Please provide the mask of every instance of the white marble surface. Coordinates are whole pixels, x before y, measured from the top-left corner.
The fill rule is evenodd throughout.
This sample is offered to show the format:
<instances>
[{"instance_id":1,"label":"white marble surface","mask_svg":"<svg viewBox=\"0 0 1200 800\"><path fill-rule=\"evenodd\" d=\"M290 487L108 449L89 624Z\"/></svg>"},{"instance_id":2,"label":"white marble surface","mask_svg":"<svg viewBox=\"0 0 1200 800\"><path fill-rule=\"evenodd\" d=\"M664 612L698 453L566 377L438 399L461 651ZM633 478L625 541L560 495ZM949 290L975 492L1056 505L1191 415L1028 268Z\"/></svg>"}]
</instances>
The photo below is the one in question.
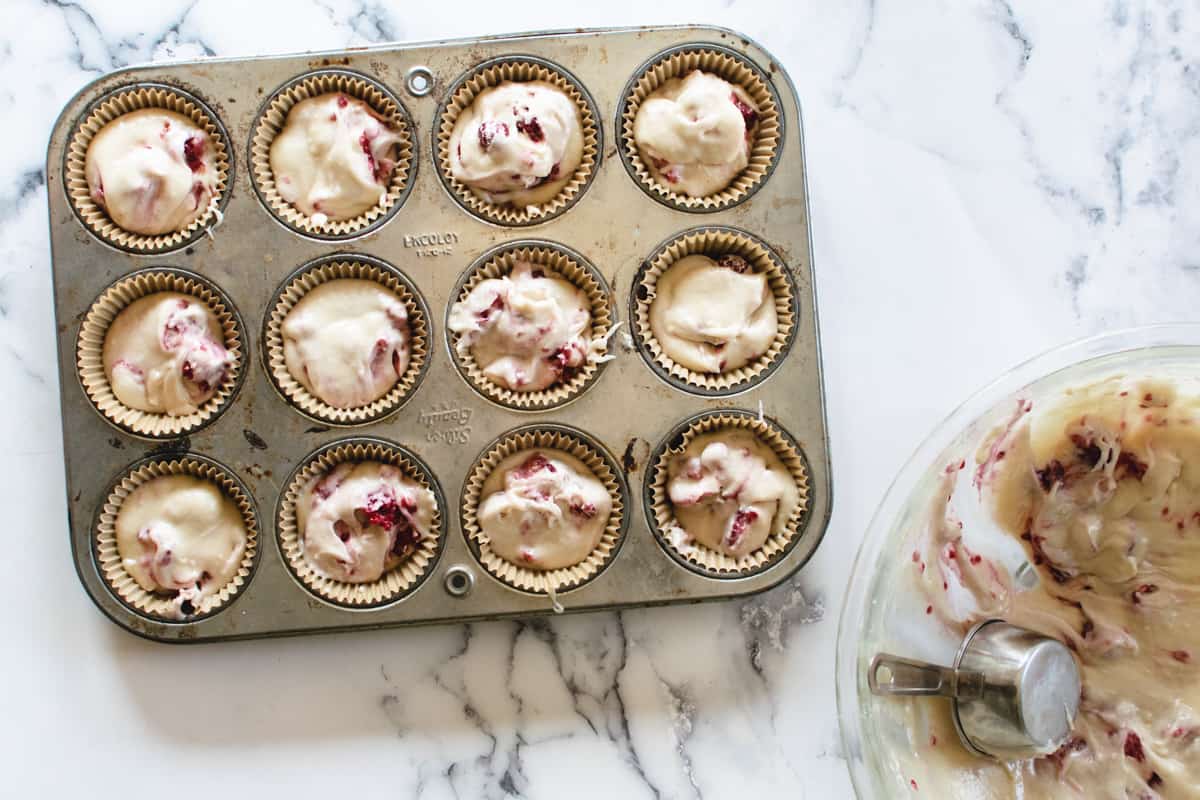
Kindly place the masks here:
<instances>
[{"instance_id":1,"label":"white marble surface","mask_svg":"<svg viewBox=\"0 0 1200 800\"><path fill-rule=\"evenodd\" d=\"M833 649L839 605L858 540L884 487L921 436L965 395L1017 361L1075 336L1120 326L1196 317L1200 285L1200 9L1194 1L950 2L936 0L609 2L579 9L568 3L235 2L4 0L0 4L0 105L6 129L0 175L0 406L7 460L0 473L9 519L6 576L0 583L4 693L0 700L0 750L6 796L198 796L211 786L291 796L466 798L718 798L735 797L844 798L852 795L838 741L833 688ZM818 555L793 583L752 602L563 619L527 625L506 623L187 648L153 645L121 632L98 614L75 581L67 549L42 163L48 130L71 93L103 71L145 60L262 53L546 28L707 21L740 29L761 41L789 70L805 105L816 265L821 305L835 484L833 524Z\"/></svg>"}]
</instances>

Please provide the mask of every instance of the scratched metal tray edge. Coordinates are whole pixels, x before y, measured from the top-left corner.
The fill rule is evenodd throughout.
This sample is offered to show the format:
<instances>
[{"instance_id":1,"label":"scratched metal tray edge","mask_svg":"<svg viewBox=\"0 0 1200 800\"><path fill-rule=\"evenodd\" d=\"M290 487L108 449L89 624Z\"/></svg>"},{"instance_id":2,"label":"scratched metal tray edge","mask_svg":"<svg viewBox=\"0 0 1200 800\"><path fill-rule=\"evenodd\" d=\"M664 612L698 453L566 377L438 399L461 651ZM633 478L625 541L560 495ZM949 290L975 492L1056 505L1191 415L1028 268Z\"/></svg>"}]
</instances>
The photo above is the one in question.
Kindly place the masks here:
<instances>
[{"instance_id":1,"label":"scratched metal tray edge","mask_svg":"<svg viewBox=\"0 0 1200 800\"><path fill-rule=\"evenodd\" d=\"M81 108L80 100L105 84L150 70L209 66L215 62L260 62L301 58L342 57L367 53L395 54L447 46L516 43L556 38L592 37L610 34L691 32L697 36L688 40L701 44L705 34L715 33L736 39L770 61L772 78L784 82L797 117L789 132L796 137L804 215L804 255L811 298L807 306L811 322L806 332L811 340L812 364L817 391L815 398L821 441L819 457L805 450L810 465L815 466L812 498L813 512L802 535L813 540L800 559L784 559L765 572L742 578L705 581L722 585L723 591L702 596L626 601L568 606L563 611L570 613L690 604L711 600L744 597L764 592L786 581L811 560L827 532L832 510L833 494L831 458L822 361L817 290L812 253L807 160L804 148L803 108L793 82L781 63L756 41L742 33L724 27L679 25L614 28L578 29L387 44L353 49L247 57L229 57L187 62L131 65L99 77L80 88L64 106L54 124L47 148L47 177L56 186L48 191L64 194L60 202L70 207L60 178L53 166L61 161L61 145L56 147L55 140L65 127L74 123ZM76 527L76 514L71 504L71 457L67 445L68 383L76 380L73 347L64 348L60 343L58 351L60 382L60 404L64 441L64 468L68 505L68 528L75 570L89 598L106 617L128 632L156 642L181 643L258 638L468 621L544 616L550 609L531 609L409 620L352 621L299 628L199 636L186 633L200 624L154 622L128 610L99 578L90 547L80 547ZM64 322L58 294L60 276L54 234L50 236L52 279L55 291L54 316L60 342L64 335L73 342L73 328L69 319ZM137 259L175 260L184 250L163 255L133 256ZM361 238L328 244L344 252L352 249ZM260 514L260 526L265 540L269 523L274 540L274 522ZM55 202L52 196L47 208L51 230L55 229ZM367 429L360 433L390 439L387 432ZM648 48L647 57L666 48L658 45ZM680 230L704 226L702 218ZM522 229L513 228L511 238L521 238ZM486 570L474 565L484 580L488 580ZM452 494L454 488L440 481L445 492ZM334 429L339 439L351 432ZM234 613L237 599L223 613ZM601 125L614 124L602 114ZM442 563L443 572L458 565ZM417 152L418 161L432 155ZM100 247L111 248L108 244L94 240ZM101 481L106 484L113 476L105 475ZM636 516L646 511L630 509ZM260 546L265 551L269 546L264 540ZM434 95L445 89L436 85ZM792 268L796 270L794 259L788 259ZM745 54L758 63L755 54ZM571 247L572 242L555 239ZM611 137L620 139L616 129ZM436 165L430 164L425 167L436 170ZM637 496L632 485L629 494ZM91 534L89 523L85 537Z\"/></svg>"}]
</instances>

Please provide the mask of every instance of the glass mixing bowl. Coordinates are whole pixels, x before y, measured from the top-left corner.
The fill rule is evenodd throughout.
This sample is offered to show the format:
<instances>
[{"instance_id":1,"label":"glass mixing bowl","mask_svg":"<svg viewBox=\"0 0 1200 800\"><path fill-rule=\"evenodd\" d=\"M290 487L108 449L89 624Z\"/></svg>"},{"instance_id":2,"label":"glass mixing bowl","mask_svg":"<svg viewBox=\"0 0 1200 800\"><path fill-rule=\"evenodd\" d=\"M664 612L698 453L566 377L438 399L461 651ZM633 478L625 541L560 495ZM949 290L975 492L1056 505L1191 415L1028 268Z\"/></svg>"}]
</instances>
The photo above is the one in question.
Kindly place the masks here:
<instances>
[{"instance_id":1,"label":"glass mixing bowl","mask_svg":"<svg viewBox=\"0 0 1200 800\"><path fill-rule=\"evenodd\" d=\"M1023 568L1027 558L1019 543L997 529L969 486L976 452L989 433L1010 419L1020 402L1045 400L1066 388L1116 374L1166 376L1195 379L1200 376L1200 325L1171 324L1108 333L1062 346L1017 366L966 401L931 433L902 469L879 505L857 553L839 624L836 673L838 706L843 747L857 796L862 800L915 797L910 780L920 782L923 797L971 798L970 783L933 773L933 766L923 763L909 742L909 727L896 699L872 696L866 683L867 668L874 654L883 651L948 664L960 641L927 614L912 577L908 543L927 519L946 466L965 460L968 468L959 471L953 505L964 523L966 544L1004 564L1019 582L1033 571Z\"/></svg>"}]
</instances>

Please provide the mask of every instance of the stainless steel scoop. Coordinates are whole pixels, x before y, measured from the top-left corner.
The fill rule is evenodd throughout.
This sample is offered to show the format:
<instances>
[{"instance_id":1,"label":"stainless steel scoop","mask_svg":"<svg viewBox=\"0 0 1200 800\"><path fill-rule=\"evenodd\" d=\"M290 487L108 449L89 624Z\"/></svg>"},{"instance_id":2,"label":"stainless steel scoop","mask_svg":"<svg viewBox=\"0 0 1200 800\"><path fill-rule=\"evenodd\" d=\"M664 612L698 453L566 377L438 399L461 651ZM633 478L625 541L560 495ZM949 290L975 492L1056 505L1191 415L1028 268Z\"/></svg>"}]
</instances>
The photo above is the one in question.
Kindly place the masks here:
<instances>
[{"instance_id":1,"label":"stainless steel scoop","mask_svg":"<svg viewBox=\"0 0 1200 800\"><path fill-rule=\"evenodd\" d=\"M952 698L954 725L964 746L973 754L1007 761L1050 754L1064 744L1072 728L1081 697L1081 683L1077 665L1071 651L1059 641L998 620L988 620L975 625L966 636L951 668L879 653L869 666L868 685L876 695L937 696Z\"/></svg>"}]
</instances>

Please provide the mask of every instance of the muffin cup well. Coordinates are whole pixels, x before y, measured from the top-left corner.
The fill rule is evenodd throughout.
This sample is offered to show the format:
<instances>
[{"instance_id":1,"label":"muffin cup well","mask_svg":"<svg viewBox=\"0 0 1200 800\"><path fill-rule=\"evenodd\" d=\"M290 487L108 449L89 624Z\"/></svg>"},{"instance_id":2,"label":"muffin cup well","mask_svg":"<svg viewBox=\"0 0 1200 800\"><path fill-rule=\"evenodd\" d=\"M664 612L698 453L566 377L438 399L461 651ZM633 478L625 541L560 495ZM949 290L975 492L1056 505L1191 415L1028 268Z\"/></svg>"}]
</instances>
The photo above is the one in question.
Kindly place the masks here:
<instances>
[{"instance_id":1,"label":"muffin cup well","mask_svg":"<svg viewBox=\"0 0 1200 800\"><path fill-rule=\"evenodd\" d=\"M316 71L299 76L280 87L267 100L254 123L249 153L250 172L256 193L273 216L295 232L316 238L330 240L353 238L380 227L398 210L411 190L415 175L415 132L407 111L399 99L380 83L355 72L337 69ZM362 101L391 126L400 139L397 146L396 165L384 196L366 212L349 220L330 220L319 224L285 200L279 193L270 164L270 147L275 138L284 128L289 111L298 102L328 93L342 93Z\"/></svg>"},{"instance_id":2,"label":"muffin cup well","mask_svg":"<svg viewBox=\"0 0 1200 800\"><path fill-rule=\"evenodd\" d=\"M683 232L662 245L644 262L634 277L630 305L632 334L636 345L649 365L666 381L683 390L708 396L724 396L744 391L757 385L771 375L787 355L795 338L798 309L798 299L793 277L783 260L763 242L747 233L733 228L707 227ZM754 272L765 275L774 297L777 317L777 332L767 350L757 358L738 368L721 373L706 373L694 371L674 361L662 348L650 327L650 307L655 298L658 279L676 262L690 255L703 255L715 259L728 255L737 255L749 262Z\"/></svg>"},{"instance_id":3,"label":"muffin cup well","mask_svg":"<svg viewBox=\"0 0 1200 800\"><path fill-rule=\"evenodd\" d=\"M486 448L468 473L461 500L463 533L473 553L489 574L510 587L533 594L547 595L556 602L556 595L578 588L597 576L610 564L620 547L628 525L627 494L615 461L597 444L583 433L564 426L548 425L531 425L505 433ZM532 570L509 562L494 552L479 524L478 514L484 483L501 461L515 453L532 449L550 449L565 452L580 460L607 489L612 501L612 511L600 541L588 557L576 565L547 571Z\"/></svg>"},{"instance_id":4,"label":"muffin cup well","mask_svg":"<svg viewBox=\"0 0 1200 800\"><path fill-rule=\"evenodd\" d=\"M284 562L297 581L312 594L332 604L353 609L374 609L398 601L414 592L431 573L444 548L446 519L442 493L431 471L411 452L389 441L367 438L355 438L332 442L308 455L292 473L280 497L277 513L277 540ZM422 537L418 546L401 564L383 574L378 580L367 583L352 583L335 580L321 575L315 571L304 556L295 504L308 483L345 462L359 463L367 461L388 464L399 468L404 477L433 492L436 506L429 535Z\"/></svg>"},{"instance_id":5,"label":"muffin cup well","mask_svg":"<svg viewBox=\"0 0 1200 800\"><path fill-rule=\"evenodd\" d=\"M561 406L578 397L596 382L606 362L600 360L607 352L607 340L615 323L614 308L609 289L600 273L581 255L561 245L542 240L526 240L501 245L485 253L464 272L447 308L446 336L452 358L460 373L476 391L493 402L516 410L541 411ZM588 360L569 381L534 392L517 392L500 385L488 378L467 347L460 348L462 336L450 330L448 322L453 303L462 302L482 280L508 276L519 261L526 261L542 269L548 276L565 279L585 293L591 315L591 327L587 335L590 341L603 343L601 354Z\"/></svg>"},{"instance_id":6,"label":"muffin cup well","mask_svg":"<svg viewBox=\"0 0 1200 800\"><path fill-rule=\"evenodd\" d=\"M63 172L66 193L78 218L93 235L113 247L136 254L160 254L187 246L220 223L222 210L228 202L233 170L232 148L226 131L213 111L195 96L174 87L151 83L138 83L108 92L87 108L75 126L74 133L65 150ZM217 175L216 190L207 208L183 230L153 235L141 234L121 229L91 195L86 176L86 156L91 142L103 127L124 114L145 109L160 109L181 114L206 132L212 144Z\"/></svg>"},{"instance_id":7,"label":"muffin cup well","mask_svg":"<svg viewBox=\"0 0 1200 800\"><path fill-rule=\"evenodd\" d=\"M216 286L200 275L172 268L148 268L120 278L103 291L92 304L81 325L77 341L77 370L81 385L92 404L111 424L130 434L153 439L171 438L191 433L210 423L225 409L240 386L244 376L245 336L242 322L229 298ZM219 322L230 361L223 381L214 394L191 414L176 416L138 410L125 405L115 396L103 363L103 346L109 327L121 311L140 298L160 292L176 292L193 296L211 309Z\"/></svg>"},{"instance_id":8,"label":"muffin cup well","mask_svg":"<svg viewBox=\"0 0 1200 800\"><path fill-rule=\"evenodd\" d=\"M233 601L250 579L257 563L258 551L258 521L251 494L231 471L217 462L202 456L188 455L150 457L132 465L111 486L93 525L93 554L98 571L110 590L129 608L147 618L165 622L194 622L213 615ZM125 570L117 545L116 520L124 502L135 489L156 478L181 475L192 476L215 484L241 513L246 532L246 543L241 563L234 577L216 593L205 597L193 614L183 614L173 598L147 591Z\"/></svg>"},{"instance_id":9,"label":"muffin cup well","mask_svg":"<svg viewBox=\"0 0 1200 800\"><path fill-rule=\"evenodd\" d=\"M778 97L769 80L759 67L742 54L714 43L677 46L654 56L637 71L624 90L617 123L620 134L619 151L628 172L651 197L678 210L697 212L715 212L743 202L760 189L772 172L779 158L784 132L784 121ZM694 70L700 70L717 76L745 90L758 107L758 119L747 166L722 191L703 197L693 197L677 192L655 178L642 156L634 137L634 122L642 103L650 95L672 78L682 78Z\"/></svg>"},{"instance_id":10,"label":"muffin cup well","mask_svg":"<svg viewBox=\"0 0 1200 800\"><path fill-rule=\"evenodd\" d=\"M684 422L658 446L650 459L644 493L648 519L655 536L663 548L682 565L707 577L720 578L741 578L761 573L782 559L797 543L806 528L809 514L809 490L808 471L803 453L794 440L773 421L748 411L729 410L703 413ZM794 480L799 494L799 501L781 528L776 525L762 547L736 560L689 538L676 519L667 491L669 463L672 458L682 453L695 437L718 430L748 430L764 445L773 450Z\"/></svg>"},{"instance_id":11,"label":"muffin cup well","mask_svg":"<svg viewBox=\"0 0 1200 800\"><path fill-rule=\"evenodd\" d=\"M262 341L263 358L266 371L276 389L286 401L308 417L333 425L350 426L375 422L395 412L409 400L428 368L431 331L429 312L415 285L396 268L378 259L356 254L334 254L316 260L301 267L286 280L278 291L265 319ZM409 359L405 372L385 395L364 406L352 408L337 408L317 398L287 370L282 329L286 316L308 292L322 284L341 279L373 280L395 295L405 306L408 317L409 335L408 339Z\"/></svg>"},{"instance_id":12,"label":"muffin cup well","mask_svg":"<svg viewBox=\"0 0 1200 800\"><path fill-rule=\"evenodd\" d=\"M557 64L531 56L503 56L483 62L458 79L451 87L435 118L434 158L443 184L458 203L469 212L486 221L505 226L525 226L544 222L563 213L579 199L592 181L599 164L601 149L601 136L599 116L594 102L582 85L571 73ZM492 203L453 176L450 161L450 138L459 116L481 92L506 81L519 82L543 81L558 87L574 102L580 113L583 143L581 162L570 179L556 196L544 203L521 207Z\"/></svg>"}]
</instances>

